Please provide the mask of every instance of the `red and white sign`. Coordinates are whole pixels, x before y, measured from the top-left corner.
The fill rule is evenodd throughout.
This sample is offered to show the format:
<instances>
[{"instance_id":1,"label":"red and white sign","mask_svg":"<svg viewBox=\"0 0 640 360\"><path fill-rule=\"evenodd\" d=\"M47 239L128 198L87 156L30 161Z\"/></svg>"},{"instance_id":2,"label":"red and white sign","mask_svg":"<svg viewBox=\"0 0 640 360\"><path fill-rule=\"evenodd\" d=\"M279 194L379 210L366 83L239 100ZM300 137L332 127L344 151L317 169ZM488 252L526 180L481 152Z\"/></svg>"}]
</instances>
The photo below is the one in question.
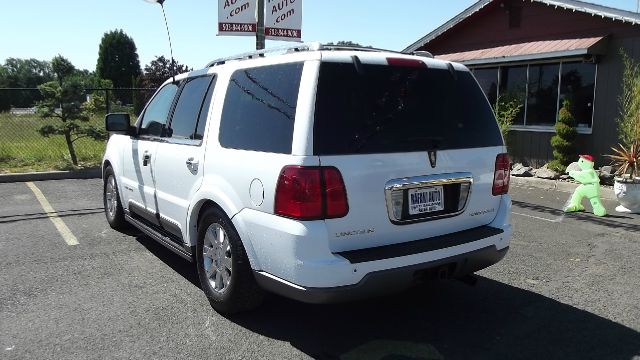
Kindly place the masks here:
<instances>
[{"instance_id":1,"label":"red and white sign","mask_svg":"<svg viewBox=\"0 0 640 360\"><path fill-rule=\"evenodd\" d=\"M218 0L219 5L218 10L218 35L253 36L255 36L257 27L256 13L257 4L256 0Z\"/></svg>"},{"instance_id":2,"label":"red and white sign","mask_svg":"<svg viewBox=\"0 0 640 360\"><path fill-rule=\"evenodd\" d=\"M265 0L265 35L267 39L289 41L301 41L302 9L302 0Z\"/></svg>"}]
</instances>

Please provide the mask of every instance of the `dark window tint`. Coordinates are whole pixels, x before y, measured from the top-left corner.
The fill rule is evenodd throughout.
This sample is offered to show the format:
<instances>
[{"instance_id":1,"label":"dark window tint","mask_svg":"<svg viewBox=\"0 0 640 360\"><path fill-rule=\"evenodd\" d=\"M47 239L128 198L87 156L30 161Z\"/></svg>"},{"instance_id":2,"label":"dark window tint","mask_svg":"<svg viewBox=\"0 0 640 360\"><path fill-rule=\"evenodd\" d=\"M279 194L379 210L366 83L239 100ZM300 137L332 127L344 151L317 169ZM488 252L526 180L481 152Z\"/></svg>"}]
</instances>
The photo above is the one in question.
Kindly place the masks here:
<instances>
[{"instance_id":1,"label":"dark window tint","mask_svg":"<svg viewBox=\"0 0 640 360\"><path fill-rule=\"evenodd\" d=\"M365 153L382 153L424 151L430 149L455 149L498 146L503 144L495 118L485 97L470 72L452 72L448 70L376 65L362 65L358 72L352 63L321 63L315 110L314 135L314 153L318 155L331 155Z\"/></svg>"},{"instance_id":2,"label":"dark window tint","mask_svg":"<svg viewBox=\"0 0 640 360\"><path fill-rule=\"evenodd\" d=\"M178 88L177 84L170 83L166 85L158 91L145 110L140 127L140 135L161 136L168 119L169 112Z\"/></svg>"},{"instance_id":3,"label":"dark window tint","mask_svg":"<svg viewBox=\"0 0 640 360\"><path fill-rule=\"evenodd\" d=\"M544 64L542 65L530 65L529 70L529 80L526 125L554 125L556 121L558 94L559 64Z\"/></svg>"},{"instance_id":4,"label":"dark window tint","mask_svg":"<svg viewBox=\"0 0 640 360\"><path fill-rule=\"evenodd\" d=\"M527 79L527 66L503 67L500 70L500 98L505 101L517 100L522 106L521 111L519 111L513 123L516 125L524 125L524 112L526 99Z\"/></svg>"},{"instance_id":5,"label":"dark window tint","mask_svg":"<svg viewBox=\"0 0 640 360\"><path fill-rule=\"evenodd\" d=\"M196 130L196 124L211 80L211 76L206 76L189 79L184 86L179 96L173 115L170 126L172 131L171 138L188 139L194 139L194 134Z\"/></svg>"},{"instance_id":6,"label":"dark window tint","mask_svg":"<svg viewBox=\"0 0 640 360\"><path fill-rule=\"evenodd\" d=\"M571 112L575 119L579 127L583 127L587 128L591 127L592 119L594 92L596 65L591 63L562 63L562 69L561 88L560 107L564 99L568 99L571 103Z\"/></svg>"},{"instance_id":7,"label":"dark window tint","mask_svg":"<svg viewBox=\"0 0 640 360\"><path fill-rule=\"evenodd\" d=\"M205 128L208 116L208 113L212 99L213 90L215 89L216 79L214 78L209 86L205 99L200 112L196 130L195 139L199 140L203 139L204 133Z\"/></svg>"},{"instance_id":8,"label":"dark window tint","mask_svg":"<svg viewBox=\"0 0 640 360\"><path fill-rule=\"evenodd\" d=\"M293 129L298 93L303 63L291 63L239 70L232 74L225 99L220 128L220 142L223 147L267 152L282 153L291 153Z\"/></svg>"},{"instance_id":9,"label":"dark window tint","mask_svg":"<svg viewBox=\"0 0 640 360\"><path fill-rule=\"evenodd\" d=\"M487 97L491 105L493 105L496 103L498 90L498 68L483 68L481 69L475 69L473 73L480 85L483 91Z\"/></svg>"}]
</instances>

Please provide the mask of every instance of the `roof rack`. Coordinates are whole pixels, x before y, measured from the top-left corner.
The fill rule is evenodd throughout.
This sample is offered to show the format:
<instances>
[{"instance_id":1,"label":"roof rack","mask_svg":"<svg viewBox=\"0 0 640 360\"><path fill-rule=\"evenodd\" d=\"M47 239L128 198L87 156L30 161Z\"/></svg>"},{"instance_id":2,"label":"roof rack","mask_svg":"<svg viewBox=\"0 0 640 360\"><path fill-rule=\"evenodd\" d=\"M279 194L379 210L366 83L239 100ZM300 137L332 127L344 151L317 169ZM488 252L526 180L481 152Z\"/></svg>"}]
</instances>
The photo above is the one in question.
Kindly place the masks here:
<instances>
[{"instance_id":1,"label":"roof rack","mask_svg":"<svg viewBox=\"0 0 640 360\"><path fill-rule=\"evenodd\" d=\"M310 42L308 43L298 44L290 46L280 47L248 52L235 55L214 60L208 63L206 68L224 64L228 61L253 59L256 58L263 57L267 54L286 54L294 52L327 50L334 51L354 51L381 52L388 52L407 55L412 55L409 53L405 53L397 51L370 47L356 46L342 45L322 44L318 42ZM424 52L415 52L414 55L425 56Z\"/></svg>"},{"instance_id":2,"label":"roof rack","mask_svg":"<svg viewBox=\"0 0 640 360\"><path fill-rule=\"evenodd\" d=\"M206 65L207 68L218 65L222 65L228 61L237 60L242 60L251 59L259 57L263 57L267 54L277 53L280 54L284 54L293 52L308 51L313 51L318 50L323 46L319 43L315 42L308 43L298 44L291 46L279 47L266 49L243 53L227 57L217 59L210 62Z\"/></svg>"}]
</instances>

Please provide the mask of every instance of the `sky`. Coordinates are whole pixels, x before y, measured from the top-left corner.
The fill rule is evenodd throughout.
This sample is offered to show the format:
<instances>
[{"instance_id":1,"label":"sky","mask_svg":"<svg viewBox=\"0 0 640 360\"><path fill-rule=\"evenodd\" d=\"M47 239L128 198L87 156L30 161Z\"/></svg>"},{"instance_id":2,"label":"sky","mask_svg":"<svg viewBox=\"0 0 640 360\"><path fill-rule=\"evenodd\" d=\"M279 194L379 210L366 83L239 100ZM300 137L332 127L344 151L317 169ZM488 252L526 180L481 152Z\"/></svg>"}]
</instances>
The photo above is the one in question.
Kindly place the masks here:
<instances>
[{"instance_id":1,"label":"sky","mask_svg":"<svg viewBox=\"0 0 640 360\"><path fill-rule=\"evenodd\" d=\"M159 5L137 0L0 0L3 12L0 28L0 62L4 63L7 58L34 58L40 60L49 60L59 54L67 58L78 68L93 71L97 62L99 44L104 33L116 29L121 29L135 41L142 68L157 56L169 57L169 46L161 9ZM395 50L403 49L473 4L476 0L413 0L393 1L371 0L303 0L302 40L326 42L351 41L370 46ZM164 5L171 34L174 57L180 63L199 69L213 59L255 50L255 37L217 36L217 0L166 0ZM637 0L590 0L595 3L635 12ZM267 41L267 48L288 45L281 41Z\"/></svg>"}]
</instances>

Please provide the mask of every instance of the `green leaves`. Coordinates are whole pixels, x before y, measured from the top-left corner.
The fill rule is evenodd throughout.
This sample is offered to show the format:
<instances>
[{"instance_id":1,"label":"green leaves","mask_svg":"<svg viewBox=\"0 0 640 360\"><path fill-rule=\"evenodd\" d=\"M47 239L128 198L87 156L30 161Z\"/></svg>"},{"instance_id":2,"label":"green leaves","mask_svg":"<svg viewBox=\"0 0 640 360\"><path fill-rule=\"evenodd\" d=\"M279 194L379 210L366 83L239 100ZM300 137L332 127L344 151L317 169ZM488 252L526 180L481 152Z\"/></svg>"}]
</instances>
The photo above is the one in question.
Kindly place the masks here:
<instances>
[{"instance_id":1,"label":"green leaves","mask_svg":"<svg viewBox=\"0 0 640 360\"><path fill-rule=\"evenodd\" d=\"M571 105L569 100L564 99L562 107L559 112L559 117L554 127L557 134L553 136L550 141L553 149L554 160L549 165L549 167L556 171L564 172L566 167L575 160L576 155L575 142L577 137L576 122L570 111Z\"/></svg>"},{"instance_id":2,"label":"green leaves","mask_svg":"<svg viewBox=\"0 0 640 360\"><path fill-rule=\"evenodd\" d=\"M56 119L60 122L45 124L38 131L43 137L58 136L64 136L73 165L78 164L73 143L79 139L89 137L95 140L103 140L107 138L106 132L93 126L84 126L80 124L89 121L91 113L96 107L92 105L83 105L86 101L83 78L77 74L74 66L67 60L61 56L57 56L51 62L58 81L51 81L43 84L38 87L44 99L36 104L39 116L44 119Z\"/></svg>"},{"instance_id":3,"label":"green leaves","mask_svg":"<svg viewBox=\"0 0 640 360\"><path fill-rule=\"evenodd\" d=\"M618 104L619 116L616 120L618 127L618 140L627 147L631 147L635 143L640 142L640 65L627 55L622 48L620 52L624 66L622 82L622 90L618 98Z\"/></svg>"}]
</instances>

